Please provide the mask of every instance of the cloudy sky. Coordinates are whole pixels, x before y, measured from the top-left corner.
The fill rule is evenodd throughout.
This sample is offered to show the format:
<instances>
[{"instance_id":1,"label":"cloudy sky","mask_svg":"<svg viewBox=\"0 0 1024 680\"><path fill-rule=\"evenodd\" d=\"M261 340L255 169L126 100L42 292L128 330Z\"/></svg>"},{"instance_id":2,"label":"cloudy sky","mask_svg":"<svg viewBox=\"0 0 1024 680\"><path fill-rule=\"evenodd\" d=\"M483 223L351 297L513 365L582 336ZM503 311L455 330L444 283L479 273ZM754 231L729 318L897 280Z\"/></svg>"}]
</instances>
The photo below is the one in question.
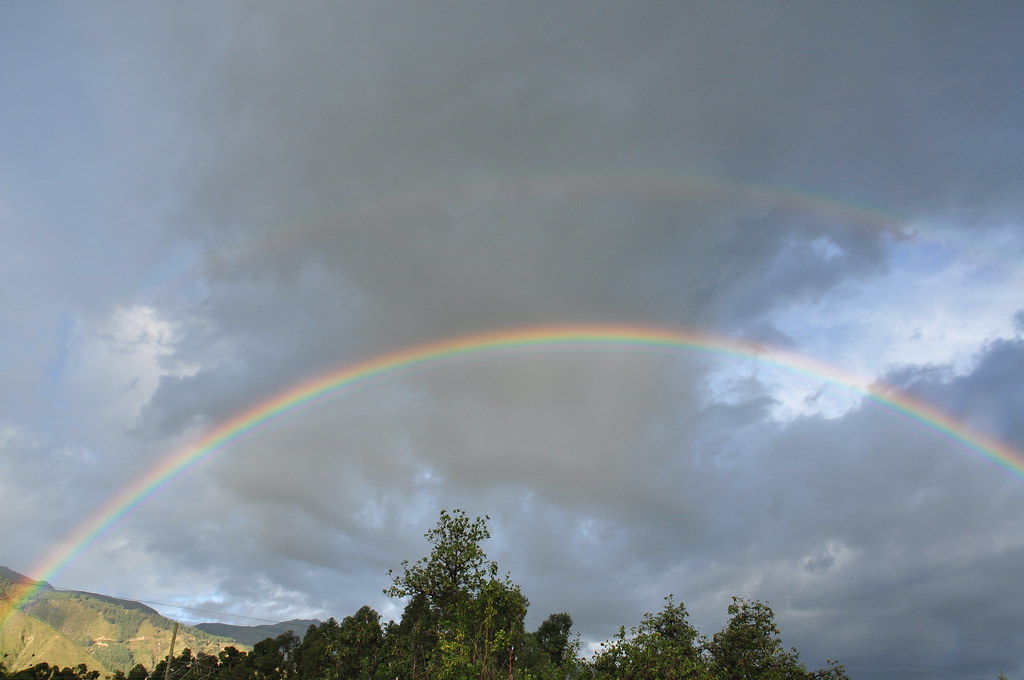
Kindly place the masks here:
<instances>
[{"instance_id":1,"label":"cloudy sky","mask_svg":"<svg viewBox=\"0 0 1024 680\"><path fill-rule=\"evenodd\" d=\"M478 332L556 324L609 324L703 332L784 350L924 401L973 431L1024 451L1024 94L1024 5L1014 3L474 2L4 3L0 6L0 541L0 564L33 575L87 517L160 462L234 415L294 385L383 353ZM837 657L856 678L987 678L1024 672L1024 478L973 449L838 385L754 358L622 348L606 352L534 352L392 375L275 421L186 471L76 554L53 579L60 586L271 620L349 615L366 602L391 618L402 605L383 596L388 570L427 552L423 536L444 506L491 517L489 552L531 598L531 628L552 612L569 611L585 641L605 639L674 593L706 634L722 626L731 594L766 600L775 608L785 640L812 666ZM165 607L177 619L260 623Z\"/></svg>"}]
</instances>

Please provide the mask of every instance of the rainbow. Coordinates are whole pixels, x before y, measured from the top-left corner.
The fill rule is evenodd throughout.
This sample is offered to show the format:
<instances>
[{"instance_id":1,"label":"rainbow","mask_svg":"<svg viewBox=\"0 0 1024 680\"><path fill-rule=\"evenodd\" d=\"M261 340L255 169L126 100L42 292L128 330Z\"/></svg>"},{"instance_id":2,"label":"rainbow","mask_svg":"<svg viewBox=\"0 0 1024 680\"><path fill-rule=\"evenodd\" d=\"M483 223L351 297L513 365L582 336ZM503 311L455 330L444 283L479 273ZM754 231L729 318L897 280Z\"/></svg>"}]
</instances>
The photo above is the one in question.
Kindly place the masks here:
<instances>
[{"instance_id":1,"label":"rainbow","mask_svg":"<svg viewBox=\"0 0 1024 680\"><path fill-rule=\"evenodd\" d=\"M60 543L32 572L48 581L112 525L183 472L258 427L342 391L410 372L432 369L456 363L558 351L578 352L637 351L671 352L688 351L720 356L748 358L832 383L901 414L926 427L939 432L977 454L1024 478L1024 455L1007 444L973 430L943 412L908 396L861 380L834 367L800 355L747 342L702 333L652 327L599 325L595 326L548 326L519 328L456 337L379 355L341 368L288 389L258 403L207 432L190 445L167 456L145 474L107 501ZM41 580L14 599L7 612L0 611L0 629L13 610L24 605L43 585Z\"/></svg>"},{"instance_id":2,"label":"rainbow","mask_svg":"<svg viewBox=\"0 0 1024 680\"><path fill-rule=\"evenodd\" d=\"M915 234L905 218L895 213L831 196L814 193L788 186L730 179L704 174L669 171L633 171L629 172L573 172L542 174L527 179L533 193L556 192L579 192L601 196L614 193L661 196L675 198L693 195L710 199L717 198L734 203L738 201L770 207L777 207L797 213L826 217L902 238Z\"/></svg>"},{"instance_id":3,"label":"rainbow","mask_svg":"<svg viewBox=\"0 0 1024 680\"><path fill-rule=\"evenodd\" d=\"M912 239L934 240L900 215L854 202L785 186L737 180L701 173L672 170L645 170L597 171L581 169L569 169L511 175L488 179L469 178L454 185L425 184L398 190L388 189L364 197L346 208L347 220L356 222L384 215L400 221L403 215L417 214L428 206L472 199L498 204L520 202L524 199L566 196L584 199L617 195L670 200L694 199L727 201L737 205L759 206L765 210L777 209L834 220L868 232L883 234L897 240ZM185 286L205 270L247 261L252 264L289 246L294 238L295 230L275 227L243 241L234 248L211 253L192 262L185 275L165 284L166 289ZM324 217L305 213L297 218L300 223L313 222ZM973 241L957 244L961 250L978 244Z\"/></svg>"}]
</instances>

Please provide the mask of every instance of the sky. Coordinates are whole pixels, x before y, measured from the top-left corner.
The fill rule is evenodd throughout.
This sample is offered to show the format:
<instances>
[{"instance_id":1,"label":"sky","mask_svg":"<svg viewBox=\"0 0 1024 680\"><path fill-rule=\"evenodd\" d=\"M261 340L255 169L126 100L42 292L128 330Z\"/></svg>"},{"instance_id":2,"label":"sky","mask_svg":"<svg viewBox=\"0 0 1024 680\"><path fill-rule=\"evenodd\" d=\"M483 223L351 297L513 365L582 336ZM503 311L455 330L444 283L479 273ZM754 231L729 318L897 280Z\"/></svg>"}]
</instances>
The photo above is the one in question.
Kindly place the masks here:
<instances>
[{"instance_id":1,"label":"sky","mask_svg":"<svg viewBox=\"0 0 1024 680\"><path fill-rule=\"evenodd\" d=\"M302 617L342 618L366 604L395 619L403 604L384 596L389 570L428 554L424 535L445 507L491 518L487 552L531 600L528 629L553 612L568 611L587 645L608 638L676 596L704 634L722 628L731 595L770 602L787 644L812 668L836 658L863 680L1019 677L1024 671L1024 473L848 387L853 383L913 400L1024 461L1024 100L1024 4L995 2L430 2L225 2L0 3L0 206L0 564L56 585L154 602L173 619L251 624ZM664 329L746 343L829 369L804 373L759 355L632 347L534 350L395 371L268 422L188 467L79 549L68 552L69 537L125 489L229 419L307 381L386 354L479 333L564 325Z\"/></svg>"}]
</instances>

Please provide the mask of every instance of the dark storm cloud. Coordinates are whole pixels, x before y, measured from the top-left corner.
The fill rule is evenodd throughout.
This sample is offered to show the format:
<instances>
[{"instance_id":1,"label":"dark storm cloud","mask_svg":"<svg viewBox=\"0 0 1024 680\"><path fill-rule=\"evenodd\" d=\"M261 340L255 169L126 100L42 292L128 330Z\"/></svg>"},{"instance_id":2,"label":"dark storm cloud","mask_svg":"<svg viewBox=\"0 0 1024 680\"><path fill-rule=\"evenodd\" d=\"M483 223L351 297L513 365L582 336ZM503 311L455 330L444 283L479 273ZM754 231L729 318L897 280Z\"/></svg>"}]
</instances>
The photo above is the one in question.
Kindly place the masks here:
<instances>
[{"instance_id":1,"label":"dark storm cloud","mask_svg":"<svg viewBox=\"0 0 1024 680\"><path fill-rule=\"evenodd\" d=\"M593 7L583 12L467 6L428 9L374 5L320 6L300 14L271 6L225 5L205 12L147 19L162 26L155 55L189 53L158 61L162 95L175 103L180 141L181 232L205 242L211 259L199 272L209 284L208 314L231 343L257 337L275 350L293 373L355 347L374 349L483 327L545 321L625 319L734 327L799 298L823 293L852 275L863 276L885 265L878 232L754 205L724 221L712 199L654 201L625 189L578 196L558 192L559 176L584 169L706 174L783 184L812 179L826 192L830 173L842 171L844 197L893 205L892 188L935 173L935 159L913 153L931 139L910 122L943 110L946 57L910 10L896 11L882 27L869 12L765 7ZM900 157L865 110L898 126ZM886 179L851 177L846 170L857 163L885 169ZM1001 43L995 38L975 61L993 58ZM808 125L808 118L834 120L834 126ZM928 20L944 28L948 20L938 12ZM961 135L943 135L942 144L960 143ZM830 152L806 157L817 144Z\"/></svg>"},{"instance_id":2,"label":"dark storm cloud","mask_svg":"<svg viewBox=\"0 0 1024 680\"><path fill-rule=\"evenodd\" d=\"M1022 447L1023 311L1014 316L1016 339L966 327L957 314L1017 281L1024 108L1018 75L1024 15L1018 5L933 3L561 3L345 3L225 3L112 6L51 17L3 7L1 53L30 54L38 70L0 59L20 106L4 109L0 193L0 303L14 321L0 338L0 491L56 543L69 521L61 495L71 496L74 519L202 432L291 385L380 353L462 333L534 323L666 324L749 338L874 375L1007 442ZM367 601L392 617L401 613L380 594L388 570L424 552L422 536L442 506L493 517L491 552L537 605L529 624L553 611L570 611L587 640L604 639L675 593L707 633L721 625L730 594L772 600L785 635L812 663L838 656L857 677L989 677L1019 669L1016 583L1020 553L1020 480L923 427L857 402L833 415L813 411L827 385L788 392L759 361L679 353L523 357L392 376L257 430L194 468L91 547L100 557L72 572L98 580L89 589L130 597L132 586L258 617L346 616ZM950 248L968 242L1008 263L957 277L964 291L939 286ZM903 330L904 316L927 327L906 347L880 346ZM44 539L16 536L7 542L39 555Z\"/></svg>"},{"instance_id":3,"label":"dark storm cloud","mask_svg":"<svg viewBox=\"0 0 1024 680\"><path fill-rule=\"evenodd\" d=\"M579 169L693 171L782 185L800 182L851 200L916 214L926 193L929 213L967 191L996 191L957 162L985 138L1007 127L1020 102L1002 77L1009 37L1001 17L972 16L966 23L949 11L888 7L883 22L872 8L770 7L748 5L624 8L608 5L580 12L472 6L401 8L385 5L321 6L306 13L252 4L173 22L162 47L177 55L182 46L197 48L161 81L177 106L186 158L181 186L191 187L187 228L217 253L241 238L270 244L207 274L216 285L224 276L251 277L268 285L301 279L303 269L320 265L337 279L323 282L328 290L351 284L365 300L352 322L404 338L541 319L669 315L671 321L694 322L727 291L758 286L748 278L770 269L795 238L793 259L806 260L806 226L782 213L740 233L738 225L718 223L707 205L651 207L645 197L613 196L567 201L533 194L521 177ZM843 256L787 275L775 304L808 287L825 288L883 258L875 234L818 224L809 228L838 243ZM278 320L238 314L233 333L250 327L263 334ZM717 275L716 295L696 299L688 292ZM967 74L994 68L984 90ZM989 103L983 118L962 99ZM1020 170L1000 176L1007 187Z\"/></svg>"},{"instance_id":4,"label":"dark storm cloud","mask_svg":"<svg viewBox=\"0 0 1024 680\"><path fill-rule=\"evenodd\" d=\"M491 515L497 530L489 552L513 573L537 606L571 611L585 636L601 639L655 607L669 591L686 603L704 630L719 626L729 594L755 595L774 604L787 639L813 664L837 655L859 676L899 677L908 672L948 678L968 671L982 676L1013 668L1011 611L1001 600L1014 587L1020 550L1018 478L985 464L981 456L888 409L864 405L840 418L802 417L785 424L769 422L770 400L751 383L744 399L730 403L675 402L660 436L616 443L615 426L575 399L543 401L564 404L557 420L546 420L529 396L550 390L608 396L608 385L629 375L648 390L654 382L635 371L645 363L635 358L625 363L587 360L585 373L548 361L436 376L411 390L395 384L381 402L353 396L300 423L284 423L222 459L213 471L219 493L230 492L237 523L208 525L176 557L184 562L257 560L268 579L305 593L306 603L343 601L349 611L386 584L385 570L424 550L413 515L427 507L452 504ZM1020 347L1000 344L980 355L974 372L937 379L928 367L918 370L937 403L961 393L961 381L988 383L987 395L1012 403L1020 381L986 379L993 366L1019 364ZM418 405L432 394L446 395L450 411L470 415L459 423ZM217 550L225 530L248 536L252 547L234 556ZM237 602L246 600L227 567L222 587ZM613 415L636 420L621 392ZM462 403L461 390L475 398L476 407ZM331 596L340 581L352 590ZM510 371L522 389L509 388ZM958 639L955 651L943 643Z\"/></svg>"},{"instance_id":5,"label":"dark storm cloud","mask_svg":"<svg viewBox=\"0 0 1024 680\"><path fill-rule=\"evenodd\" d=\"M984 205L980 226L1013 208L1011 188L1021 174L1013 113L1022 110L1011 76L1012 18L979 11L967 18L945 6L591 6L584 11L468 5L422 8L376 5L318 6L303 14L275 6L228 5L171 18L157 45L160 81L174 103L181 145L179 234L202 242L209 256L198 268L208 293L181 321L200 371L191 377L166 378L148 408L170 428L199 413L217 422L216 404L242 403L339 361L458 332L536 322L625 320L714 325L718 330L774 337L772 314L886 270L885 233L858 224L751 201L723 209L724 200L699 194L654 197L625 188L577 192L559 185L560 177L579 171L694 173L777 186L796 185L912 218ZM406 527L396 544L413 551L419 530L403 508L455 503L499 517L511 543L538 546L517 562L537 599L575 606L587 635L602 636L673 590L708 617L731 592L781 592L831 627L868 619L895 585L920 578L920 555L945 543L940 526L975 532L985 509L951 516L951 494L968 491L947 489L922 440L863 410L836 423L804 419L781 430L767 423L764 395L726 408L668 394L648 375L637 381L639 399L616 419L601 418L562 389L580 383L565 374L509 392L508 380L422 388L411 419L406 398L360 415L362 427L326 422L256 443L241 471L229 466L216 474L241 504L254 505L256 554L289 555L264 563L268 580L300 588L302 568L335 575L357 572L343 556L370 553L375 571L409 555L389 551L370 533L354 551L348 542L376 521ZM882 627L859 644L840 634L810 645L816 654L844 648L858 662L932 656L928 632L910 636ZM582 564L573 598L559 597L566 579L534 576L530 561ZM626 423L677 423L678 439L634 442ZM917 600L888 605L893 621L936 621ZM550 521L550 532L514 514L525 497ZM320 471L314 479L292 466L284 450ZM698 579L704 590L692 594L672 573ZM600 581L608 597L595 603L588 584ZM590 365L590 394L607 393ZM649 411L661 399L673 412Z\"/></svg>"},{"instance_id":6,"label":"dark storm cloud","mask_svg":"<svg viewBox=\"0 0 1024 680\"><path fill-rule=\"evenodd\" d=\"M955 375L950 367L940 366L919 367L911 366L894 369L886 376L885 382L899 387L929 403L940 405L947 412L966 424L999 440L1021 448L1024 443L1024 427L1017 416L1024 407L1024 341L1017 338L996 340L990 343L979 353L972 371L965 375Z\"/></svg>"}]
</instances>

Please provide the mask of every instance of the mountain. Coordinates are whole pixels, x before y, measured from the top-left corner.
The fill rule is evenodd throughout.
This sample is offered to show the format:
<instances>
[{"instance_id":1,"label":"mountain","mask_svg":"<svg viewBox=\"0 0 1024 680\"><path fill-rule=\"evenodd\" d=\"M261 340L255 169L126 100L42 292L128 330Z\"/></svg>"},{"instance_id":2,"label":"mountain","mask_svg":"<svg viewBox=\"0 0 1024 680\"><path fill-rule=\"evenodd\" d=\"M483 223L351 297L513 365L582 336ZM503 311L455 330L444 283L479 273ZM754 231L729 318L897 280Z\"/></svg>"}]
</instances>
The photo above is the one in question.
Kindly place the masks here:
<instances>
[{"instance_id":1,"label":"mountain","mask_svg":"<svg viewBox=\"0 0 1024 680\"><path fill-rule=\"evenodd\" d=\"M0 577L16 583L34 583L45 588L51 588L50 584L45 581L33 581L27 577L19 573L4 566L0 566Z\"/></svg>"},{"instance_id":2,"label":"mountain","mask_svg":"<svg viewBox=\"0 0 1024 680\"><path fill-rule=\"evenodd\" d=\"M319 626L322 622L318 620L297 619L278 623L253 626L238 626L220 623L203 623L197 624L193 627L214 635L232 639L244 645L251 646L269 637L274 638L286 632L292 632L301 639L311 625Z\"/></svg>"},{"instance_id":3,"label":"mountain","mask_svg":"<svg viewBox=\"0 0 1024 680\"><path fill-rule=\"evenodd\" d=\"M150 669L167 656L175 623L142 603L86 592L57 590L46 583L19 609L12 608L36 582L6 567L0 567L0 661L10 670L25 668L44 661L53 666L74 666L81 663L100 672L127 671L139 663ZM180 626L174 647L176 654L187 647L196 652L215 654L228 645L245 648L234 640L214 635L194 627Z\"/></svg>"}]
</instances>

